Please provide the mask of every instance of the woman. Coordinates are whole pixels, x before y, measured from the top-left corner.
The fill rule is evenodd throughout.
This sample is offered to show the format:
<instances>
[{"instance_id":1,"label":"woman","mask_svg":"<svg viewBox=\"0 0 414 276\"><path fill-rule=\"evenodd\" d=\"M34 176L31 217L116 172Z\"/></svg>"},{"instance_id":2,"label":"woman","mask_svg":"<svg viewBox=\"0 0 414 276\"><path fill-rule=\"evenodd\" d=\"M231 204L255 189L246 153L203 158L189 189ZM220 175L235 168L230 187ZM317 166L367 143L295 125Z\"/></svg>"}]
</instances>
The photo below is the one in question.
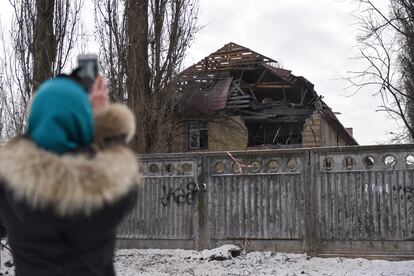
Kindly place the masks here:
<instances>
[{"instance_id":1,"label":"woman","mask_svg":"<svg viewBox=\"0 0 414 276\"><path fill-rule=\"evenodd\" d=\"M126 146L134 134L135 124L132 113L122 105L108 105L108 87L102 77L98 77L94 84L89 99L83 87L69 78L59 77L45 82L36 93L31 105L27 125L27 135L16 139L1 147L0 152L0 216L8 231L8 240L12 250L17 276L36 275L114 275L113 260L116 227L136 200L136 188L140 181L136 156Z\"/></svg>"},{"instance_id":2,"label":"woman","mask_svg":"<svg viewBox=\"0 0 414 276\"><path fill-rule=\"evenodd\" d=\"M2 253L1 252L3 249L3 244L1 242L2 239L6 237L7 232L5 227L1 219L1 216L0 219L0 275L2 275L1 272L2 270L1 266L2 268L1 255Z\"/></svg>"}]
</instances>

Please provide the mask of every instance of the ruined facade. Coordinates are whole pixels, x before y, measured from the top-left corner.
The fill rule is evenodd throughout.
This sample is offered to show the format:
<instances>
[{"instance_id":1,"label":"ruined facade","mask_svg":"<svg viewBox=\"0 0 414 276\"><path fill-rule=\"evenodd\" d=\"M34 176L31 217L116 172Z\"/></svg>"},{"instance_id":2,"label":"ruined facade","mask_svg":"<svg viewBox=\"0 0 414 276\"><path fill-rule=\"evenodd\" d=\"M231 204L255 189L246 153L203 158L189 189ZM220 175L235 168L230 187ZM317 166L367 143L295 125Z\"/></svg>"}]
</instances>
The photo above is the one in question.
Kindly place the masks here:
<instances>
[{"instance_id":1,"label":"ruined facade","mask_svg":"<svg viewBox=\"0 0 414 276\"><path fill-rule=\"evenodd\" d=\"M279 68L276 61L234 43L228 43L223 47L187 69L180 74L180 97L176 108L181 115L181 120L176 124L171 151L175 152L209 150L235 150L271 148L319 147L328 146L357 145L357 143L350 133L344 128L330 108L324 103L319 95L315 92L313 84L303 77L294 76L290 70Z\"/></svg>"}]
</instances>

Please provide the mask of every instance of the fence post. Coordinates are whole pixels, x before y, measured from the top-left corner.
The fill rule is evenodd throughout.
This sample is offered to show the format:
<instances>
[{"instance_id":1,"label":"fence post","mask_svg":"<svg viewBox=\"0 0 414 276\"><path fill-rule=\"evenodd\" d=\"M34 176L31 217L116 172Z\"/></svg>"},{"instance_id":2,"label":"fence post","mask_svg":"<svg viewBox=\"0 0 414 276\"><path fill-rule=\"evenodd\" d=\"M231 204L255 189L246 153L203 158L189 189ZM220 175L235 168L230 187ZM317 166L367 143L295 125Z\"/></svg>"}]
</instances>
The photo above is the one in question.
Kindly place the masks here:
<instances>
[{"instance_id":1,"label":"fence post","mask_svg":"<svg viewBox=\"0 0 414 276\"><path fill-rule=\"evenodd\" d=\"M210 247L209 231L208 210L208 197L209 183L207 183L208 177L208 160L206 154L202 154L199 163L198 161L199 171L199 177L198 181L199 185L206 185L206 191L198 194L197 203L197 217L196 215L197 222L195 242L196 242L196 250L202 250Z\"/></svg>"},{"instance_id":2,"label":"fence post","mask_svg":"<svg viewBox=\"0 0 414 276\"><path fill-rule=\"evenodd\" d=\"M310 256L316 256L317 252L317 247L316 224L316 218L315 185L316 185L314 176L315 174L316 163L314 151L308 148L305 153L306 166L305 169L305 178L304 188L305 198L305 213L304 211L305 219L305 247L306 253Z\"/></svg>"}]
</instances>

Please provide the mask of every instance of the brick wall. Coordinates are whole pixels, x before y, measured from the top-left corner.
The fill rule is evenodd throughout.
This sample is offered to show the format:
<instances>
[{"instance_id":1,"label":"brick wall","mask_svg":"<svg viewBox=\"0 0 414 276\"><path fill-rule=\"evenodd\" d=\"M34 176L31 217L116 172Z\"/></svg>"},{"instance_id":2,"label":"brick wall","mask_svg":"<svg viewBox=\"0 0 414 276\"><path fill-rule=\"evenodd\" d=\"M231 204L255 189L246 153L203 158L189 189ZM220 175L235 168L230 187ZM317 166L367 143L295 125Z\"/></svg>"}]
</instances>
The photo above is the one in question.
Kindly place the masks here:
<instances>
[{"instance_id":1,"label":"brick wall","mask_svg":"<svg viewBox=\"0 0 414 276\"><path fill-rule=\"evenodd\" d=\"M208 151L233 150L243 150L247 148L248 140L248 132L243 120L238 116L234 116L229 118L223 119L216 121L212 121L208 123Z\"/></svg>"},{"instance_id":2,"label":"brick wall","mask_svg":"<svg viewBox=\"0 0 414 276\"><path fill-rule=\"evenodd\" d=\"M318 147L341 146L347 145L346 141L342 138L339 134L321 115L317 110L305 122L302 135L302 143L303 147L309 148Z\"/></svg>"},{"instance_id":3,"label":"brick wall","mask_svg":"<svg viewBox=\"0 0 414 276\"><path fill-rule=\"evenodd\" d=\"M321 145L321 134L322 118L318 111L315 111L305 122L303 129L302 138L302 145L307 148L320 147Z\"/></svg>"},{"instance_id":4,"label":"brick wall","mask_svg":"<svg viewBox=\"0 0 414 276\"><path fill-rule=\"evenodd\" d=\"M247 148L248 138L248 132L243 120L238 116L232 116L234 117L220 118L213 118L208 123L208 151L233 150L243 150ZM171 152L188 152L188 131L186 122L181 122L175 126L172 143L171 144Z\"/></svg>"}]
</instances>

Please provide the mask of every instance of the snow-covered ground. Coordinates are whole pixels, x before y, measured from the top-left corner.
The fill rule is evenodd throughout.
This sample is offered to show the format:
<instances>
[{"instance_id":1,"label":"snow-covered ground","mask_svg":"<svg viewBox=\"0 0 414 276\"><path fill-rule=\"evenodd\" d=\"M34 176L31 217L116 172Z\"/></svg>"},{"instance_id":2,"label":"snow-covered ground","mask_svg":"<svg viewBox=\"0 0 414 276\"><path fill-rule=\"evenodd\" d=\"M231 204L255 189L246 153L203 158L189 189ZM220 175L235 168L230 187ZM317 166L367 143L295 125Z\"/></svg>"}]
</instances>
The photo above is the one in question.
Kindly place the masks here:
<instances>
[{"instance_id":1,"label":"snow-covered ground","mask_svg":"<svg viewBox=\"0 0 414 276\"><path fill-rule=\"evenodd\" d=\"M146 250L124 249L116 251L115 264L118 276L148 275L266 275L297 276L306 275L341 276L361 275L384 276L388 275L401 276L414 276L414 261L392 261L337 258L310 258L302 254L291 254L264 252L258 252L242 253L238 256L236 247L229 245L200 252L189 250L162 250L150 249ZM2 275L12 275L13 268L5 268L5 262L9 261L10 257L6 250L2 250Z\"/></svg>"}]
</instances>

